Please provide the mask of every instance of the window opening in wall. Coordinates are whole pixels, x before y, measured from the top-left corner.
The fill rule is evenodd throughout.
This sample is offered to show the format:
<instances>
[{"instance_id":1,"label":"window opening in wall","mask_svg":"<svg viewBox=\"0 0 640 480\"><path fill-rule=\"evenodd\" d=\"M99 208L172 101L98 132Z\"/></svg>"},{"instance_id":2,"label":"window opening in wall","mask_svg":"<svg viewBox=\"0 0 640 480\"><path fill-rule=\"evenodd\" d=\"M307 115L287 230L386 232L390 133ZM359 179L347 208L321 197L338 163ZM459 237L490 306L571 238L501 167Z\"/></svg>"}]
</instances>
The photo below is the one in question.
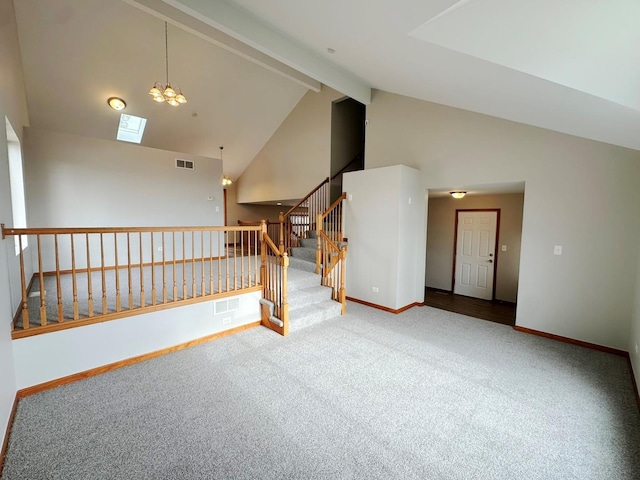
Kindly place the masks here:
<instances>
[{"instance_id":1,"label":"window opening in wall","mask_svg":"<svg viewBox=\"0 0 640 480\"><path fill-rule=\"evenodd\" d=\"M7 117L5 117L8 157L11 198L13 222L13 228L26 228L26 212L25 193L23 169L22 156L20 142ZM20 241L18 236L14 236L16 256L20 253ZM28 245L28 236L22 236L22 245L23 251Z\"/></svg>"}]
</instances>

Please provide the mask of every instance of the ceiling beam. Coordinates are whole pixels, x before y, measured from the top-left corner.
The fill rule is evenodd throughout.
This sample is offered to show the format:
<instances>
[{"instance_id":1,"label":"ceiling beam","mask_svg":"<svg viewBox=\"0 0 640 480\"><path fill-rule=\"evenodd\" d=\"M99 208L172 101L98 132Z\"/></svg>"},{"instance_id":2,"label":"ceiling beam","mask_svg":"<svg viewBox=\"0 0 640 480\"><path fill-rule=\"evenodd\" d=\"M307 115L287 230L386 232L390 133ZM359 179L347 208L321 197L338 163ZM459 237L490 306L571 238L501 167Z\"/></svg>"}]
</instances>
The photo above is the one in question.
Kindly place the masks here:
<instances>
[{"instance_id":1,"label":"ceiling beam","mask_svg":"<svg viewBox=\"0 0 640 480\"><path fill-rule=\"evenodd\" d=\"M269 25L236 6L221 0L161 0L166 4L220 31L278 61L366 105L371 103L371 89L369 85L312 51L302 46ZM125 0L130 2L147 3L153 0Z\"/></svg>"},{"instance_id":2,"label":"ceiling beam","mask_svg":"<svg viewBox=\"0 0 640 480\"><path fill-rule=\"evenodd\" d=\"M321 88L321 82L269 56L189 14L161 0L122 0L127 3L150 14L168 22L204 40L214 44L244 58L311 90L319 92Z\"/></svg>"}]
</instances>

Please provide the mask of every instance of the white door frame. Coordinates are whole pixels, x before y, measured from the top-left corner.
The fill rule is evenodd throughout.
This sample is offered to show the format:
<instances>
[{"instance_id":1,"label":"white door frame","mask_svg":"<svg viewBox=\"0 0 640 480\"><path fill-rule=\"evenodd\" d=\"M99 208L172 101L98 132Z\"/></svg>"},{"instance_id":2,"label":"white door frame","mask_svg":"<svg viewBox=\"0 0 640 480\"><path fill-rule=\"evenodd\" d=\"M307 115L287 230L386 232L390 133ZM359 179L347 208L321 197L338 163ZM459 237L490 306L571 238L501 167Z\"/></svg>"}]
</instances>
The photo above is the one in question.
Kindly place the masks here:
<instances>
[{"instance_id":1,"label":"white door frame","mask_svg":"<svg viewBox=\"0 0 640 480\"><path fill-rule=\"evenodd\" d=\"M496 283L498 268L497 270L498 262L498 252L500 225L500 218L501 208L487 208L485 209L456 209L455 218L455 226L453 234L454 251L452 271L451 292L453 293L455 289L455 279L457 256L457 244L458 232L459 212L496 212L497 217L496 220L496 232L494 254L494 270L492 290L492 301L495 301L496 297Z\"/></svg>"}]
</instances>

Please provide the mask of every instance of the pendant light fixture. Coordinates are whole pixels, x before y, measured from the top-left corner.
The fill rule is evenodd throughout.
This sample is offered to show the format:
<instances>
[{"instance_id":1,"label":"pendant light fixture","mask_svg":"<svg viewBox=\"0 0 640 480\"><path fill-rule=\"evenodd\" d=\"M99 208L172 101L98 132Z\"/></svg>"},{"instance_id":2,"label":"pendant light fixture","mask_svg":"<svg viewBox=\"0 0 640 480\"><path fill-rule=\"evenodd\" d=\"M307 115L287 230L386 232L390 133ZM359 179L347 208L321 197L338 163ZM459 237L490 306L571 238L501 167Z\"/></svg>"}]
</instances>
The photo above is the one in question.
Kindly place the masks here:
<instances>
[{"instance_id":1,"label":"pendant light fixture","mask_svg":"<svg viewBox=\"0 0 640 480\"><path fill-rule=\"evenodd\" d=\"M181 104L187 103L187 99L182 93L180 89L174 89L171 85L169 81L168 52L168 32L167 30L168 26L166 21L165 24L165 54L166 76L166 84L164 85L157 81L149 92L153 100L159 103L165 102L173 106L177 106Z\"/></svg>"},{"instance_id":2,"label":"pendant light fixture","mask_svg":"<svg viewBox=\"0 0 640 480\"><path fill-rule=\"evenodd\" d=\"M230 180L227 176L223 176L222 183L223 187L225 187L230 185L233 183L231 179ZM219 146L220 152L220 159L222 163L222 152L224 147L223 146Z\"/></svg>"}]
</instances>

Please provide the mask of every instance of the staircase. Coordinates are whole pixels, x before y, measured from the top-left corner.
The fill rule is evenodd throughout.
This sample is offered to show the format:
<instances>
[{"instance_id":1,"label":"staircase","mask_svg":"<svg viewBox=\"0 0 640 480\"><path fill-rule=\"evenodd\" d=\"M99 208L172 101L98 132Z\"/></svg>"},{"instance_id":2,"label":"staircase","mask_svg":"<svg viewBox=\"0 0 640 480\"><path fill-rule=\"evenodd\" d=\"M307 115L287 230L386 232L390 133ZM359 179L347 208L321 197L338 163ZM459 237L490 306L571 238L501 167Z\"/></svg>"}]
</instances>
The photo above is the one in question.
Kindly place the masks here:
<instances>
[{"instance_id":1,"label":"staircase","mask_svg":"<svg viewBox=\"0 0 640 480\"><path fill-rule=\"evenodd\" d=\"M292 248L289 260L288 283L288 293L290 332L298 330L341 315L341 304L335 301L331 297L332 292L330 287L321 286L320 275L315 273L316 266L315 261L317 242L316 232L309 232L310 238L300 239L301 246Z\"/></svg>"}]
</instances>

